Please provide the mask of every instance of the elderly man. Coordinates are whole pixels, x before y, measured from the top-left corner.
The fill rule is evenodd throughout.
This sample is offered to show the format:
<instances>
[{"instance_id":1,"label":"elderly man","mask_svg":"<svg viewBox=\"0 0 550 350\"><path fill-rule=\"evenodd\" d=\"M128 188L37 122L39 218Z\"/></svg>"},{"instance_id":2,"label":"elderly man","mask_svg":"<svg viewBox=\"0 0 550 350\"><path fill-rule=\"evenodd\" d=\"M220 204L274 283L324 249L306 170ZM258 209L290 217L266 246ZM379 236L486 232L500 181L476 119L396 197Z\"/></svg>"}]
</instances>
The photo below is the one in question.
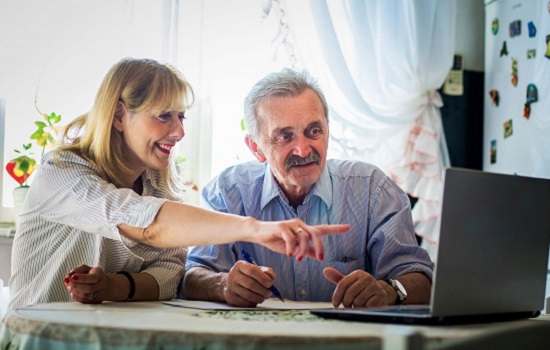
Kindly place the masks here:
<instances>
[{"instance_id":1,"label":"elderly man","mask_svg":"<svg viewBox=\"0 0 550 350\"><path fill-rule=\"evenodd\" d=\"M204 202L214 210L266 220L279 220L299 218L310 224L351 223L351 231L345 235L324 237L325 255L321 262L310 259L300 261L274 253L260 246L242 242L233 244L195 247L188 255L186 276L183 281L180 295L186 298L220 301L237 306L254 306L272 295L271 287L276 286L284 298L295 300L330 301L336 306L342 304L347 307L366 307L405 303L421 304L429 302L432 271L433 265L425 251L417 245L414 233L408 197L382 171L370 164L354 161L326 160L329 136L327 103L316 82L306 73L287 69L264 77L253 87L245 101L245 116L249 132L245 142L258 161L236 165L225 170L205 187L202 193Z\"/></svg>"}]
</instances>

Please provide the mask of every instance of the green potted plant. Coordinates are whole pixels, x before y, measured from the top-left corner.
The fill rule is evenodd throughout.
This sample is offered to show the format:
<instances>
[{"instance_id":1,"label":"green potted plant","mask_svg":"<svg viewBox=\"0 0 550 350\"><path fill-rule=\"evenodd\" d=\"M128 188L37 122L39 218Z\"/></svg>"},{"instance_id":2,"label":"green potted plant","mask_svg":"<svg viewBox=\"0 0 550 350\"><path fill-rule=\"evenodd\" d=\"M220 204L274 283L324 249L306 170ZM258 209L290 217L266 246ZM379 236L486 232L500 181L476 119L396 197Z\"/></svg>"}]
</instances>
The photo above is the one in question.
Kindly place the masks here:
<instances>
[{"instance_id":1,"label":"green potted plant","mask_svg":"<svg viewBox=\"0 0 550 350\"><path fill-rule=\"evenodd\" d=\"M23 203L29 188L28 180L36 168L37 162L31 150L33 140L41 149L41 157L47 147L55 143L55 136L57 132L56 126L61 120L61 115L54 113L46 114L41 112L37 109L42 118L35 121L36 130L30 136L31 143L23 144L21 149L14 149L15 157L7 162L5 168L7 172L19 185L13 190L14 204L17 214Z\"/></svg>"}]
</instances>

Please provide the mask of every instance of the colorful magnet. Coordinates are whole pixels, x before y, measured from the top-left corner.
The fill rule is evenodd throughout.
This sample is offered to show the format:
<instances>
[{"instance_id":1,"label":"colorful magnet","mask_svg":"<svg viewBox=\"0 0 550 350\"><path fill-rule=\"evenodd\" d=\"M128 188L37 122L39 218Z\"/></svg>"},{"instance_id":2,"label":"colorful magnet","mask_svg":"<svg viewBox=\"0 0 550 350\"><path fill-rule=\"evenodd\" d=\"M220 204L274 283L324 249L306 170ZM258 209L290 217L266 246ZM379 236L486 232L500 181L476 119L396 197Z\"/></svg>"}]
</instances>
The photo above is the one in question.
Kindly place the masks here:
<instances>
[{"instance_id":1,"label":"colorful magnet","mask_svg":"<svg viewBox=\"0 0 550 350\"><path fill-rule=\"evenodd\" d=\"M531 104L537 102L538 100L538 90L536 86L536 85L532 84L528 84L527 88L526 97L526 103L524 104L523 115L524 118L528 119L530 118L531 108Z\"/></svg>"},{"instance_id":2,"label":"colorful magnet","mask_svg":"<svg viewBox=\"0 0 550 350\"><path fill-rule=\"evenodd\" d=\"M512 59L512 69L511 78L511 82L514 87L516 87L518 83L518 63L517 59L513 58Z\"/></svg>"},{"instance_id":3,"label":"colorful magnet","mask_svg":"<svg viewBox=\"0 0 550 350\"><path fill-rule=\"evenodd\" d=\"M530 117L531 109L530 104L525 103L527 104L524 104L523 115L524 118L526 119L530 119Z\"/></svg>"},{"instance_id":4,"label":"colorful magnet","mask_svg":"<svg viewBox=\"0 0 550 350\"><path fill-rule=\"evenodd\" d=\"M547 46L545 54L545 57L550 59L550 35L547 35L546 38L546 42Z\"/></svg>"},{"instance_id":5,"label":"colorful magnet","mask_svg":"<svg viewBox=\"0 0 550 350\"><path fill-rule=\"evenodd\" d=\"M505 56L509 55L508 54L507 44L506 41L504 41L502 47L500 51L500 57Z\"/></svg>"},{"instance_id":6,"label":"colorful magnet","mask_svg":"<svg viewBox=\"0 0 550 350\"><path fill-rule=\"evenodd\" d=\"M521 20L516 20L512 22L511 22L509 26L509 34L511 38L521 35Z\"/></svg>"},{"instance_id":7,"label":"colorful magnet","mask_svg":"<svg viewBox=\"0 0 550 350\"><path fill-rule=\"evenodd\" d=\"M495 140L491 140L490 145L490 162L491 164L495 164L497 160L497 141Z\"/></svg>"},{"instance_id":8,"label":"colorful magnet","mask_svg":"<svg viewBox=\"0 0 550 350\"><path fill-rule=\"evenodd\" d=\"M513 128L512 119L508 119L510 120L505 121L503 125L504 133L504 138L507 138L513 135Z\"/></svg>"},{"instance_id":9,"label":"colorful magnet","mask_svg":"<svg viewBox=\"0 0 550 350\"><path fill-rule=\"evenodd\" d=\"M536 58L536 49L528 49L527 52L527 59L532 59Z\"/></svg>"},{"instance_id":10,"label":"colorful magnet","mask_svg":"<svg viewBox=\"0 0 550 350\"><path fill-rule=\"evenodd\" d=\"M528 24L528 34L530 38L532 38L536 36L537 30L535 24L531 20Z\"/></svg>"},{"instance_id":11,"label":"colorful magnet","mask_svg":"<svg viewBox=\"0 0 550 350\"><path fill-rule=\"evenodd\" d=\"M526 103L529 104L534 103L538 101L538 90L535 84L530 83L527 87L526 98Z\"/></svg>"},{"instance_id":12,"label":"colorful magnet","mask_svg":"<svg viewBox=\"0 0 550 350\"><path fill-rule=\"evenodd\" d=\"M491 25L492 34L495 35L498 33L499 27L499 22L498 18L494 18Z\"/></svg>"},{"instance_id":13,"label":"colorful magnet","mask_svg":"<svg viewBox=\"0 0 550 350\"><path fill-rule=\"evenodd\" d=\"M493 103L493 105L498 106L499 104L499 94L498 90L494 89L493 89L489 91L489 95Z\"/></svg>"}]
</instances>

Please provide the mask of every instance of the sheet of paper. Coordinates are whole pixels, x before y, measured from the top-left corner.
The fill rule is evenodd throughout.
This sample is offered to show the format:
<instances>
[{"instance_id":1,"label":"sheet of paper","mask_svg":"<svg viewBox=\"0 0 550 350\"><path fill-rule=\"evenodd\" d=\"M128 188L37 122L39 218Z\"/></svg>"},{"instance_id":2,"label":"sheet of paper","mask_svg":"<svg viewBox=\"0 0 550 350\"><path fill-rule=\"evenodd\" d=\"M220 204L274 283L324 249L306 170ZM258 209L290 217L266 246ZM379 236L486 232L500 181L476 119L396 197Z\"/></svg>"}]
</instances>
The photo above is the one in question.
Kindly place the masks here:
<instances>
[{"instance_id":1,"label":"sheet of paper","mask_svg":"<svg viewBox=\"0 0 550 350\"><path fill-rule=\"evenodd\" d=\"M328 302L303 302L287 300L283 302L275 298L271 298L266 300L255 308L234 307L224 303L179 299L174 299L162 303L173 306L196 309L207 310L215 310L219 311L222 310L307 310L327 308L333 308L332 304Z\"/></svg>"}]
</instances>

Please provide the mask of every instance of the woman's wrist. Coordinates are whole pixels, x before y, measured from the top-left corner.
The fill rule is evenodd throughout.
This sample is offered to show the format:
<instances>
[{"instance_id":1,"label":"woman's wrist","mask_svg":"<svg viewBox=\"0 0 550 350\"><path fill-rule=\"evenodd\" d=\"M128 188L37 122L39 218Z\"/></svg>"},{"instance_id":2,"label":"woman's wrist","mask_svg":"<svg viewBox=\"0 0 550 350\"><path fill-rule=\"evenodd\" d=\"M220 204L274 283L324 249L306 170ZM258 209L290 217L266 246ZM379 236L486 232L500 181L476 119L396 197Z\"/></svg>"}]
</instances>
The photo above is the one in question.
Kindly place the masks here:
<instances>
[{"instance_id":1,"label":"woman's wrist","mask_svg":"<svg viewBox=\"0 0 550 350\"><path fill-rule=\"evenodd\" d=\"M130 288L128 279L125 276L114 273L106 273L107 283L107 295L105 300L112 301L123 301L127 300L128 293Z\"/></svg>"},{"instance_id":2,"label":"woman's wrist","mask_svg":"<svg viewBox=\"0 0 550 350\"><path fill-rule=\"evenodd\" d=\"M260 229L260 221L252 217L243 217L245 229L244 232L244 237L238 239L238 240L248 242L254 243L258 243L258 233Z\"/></svg>"}]
</instances>

